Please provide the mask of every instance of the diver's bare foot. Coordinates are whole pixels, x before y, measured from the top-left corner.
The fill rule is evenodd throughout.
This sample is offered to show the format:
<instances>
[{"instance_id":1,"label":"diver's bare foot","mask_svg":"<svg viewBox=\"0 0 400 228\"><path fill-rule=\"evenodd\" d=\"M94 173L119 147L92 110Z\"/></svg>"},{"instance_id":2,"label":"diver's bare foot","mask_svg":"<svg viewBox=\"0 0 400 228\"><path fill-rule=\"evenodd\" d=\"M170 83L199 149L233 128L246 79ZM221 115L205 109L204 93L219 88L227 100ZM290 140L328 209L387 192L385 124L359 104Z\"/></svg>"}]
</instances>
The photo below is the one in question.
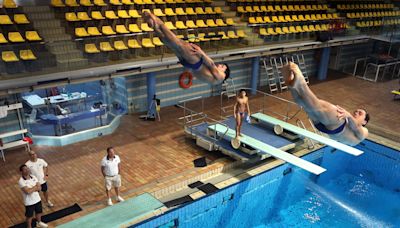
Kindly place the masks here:
<instances>
[{"instance_id":1,"label":"diver's bare foot","mask_svg":"<svg viewBox=\"0 0 400 228\"><path fill-rule=\"evenodd\" d=\"M286 85L291 86L293 86L294 82L295 74L294 76L293 68L297 65L289 61L289 63L283 66L281 72L282 70L282 75L284 78Z\"/></svg>"}]
</instances>

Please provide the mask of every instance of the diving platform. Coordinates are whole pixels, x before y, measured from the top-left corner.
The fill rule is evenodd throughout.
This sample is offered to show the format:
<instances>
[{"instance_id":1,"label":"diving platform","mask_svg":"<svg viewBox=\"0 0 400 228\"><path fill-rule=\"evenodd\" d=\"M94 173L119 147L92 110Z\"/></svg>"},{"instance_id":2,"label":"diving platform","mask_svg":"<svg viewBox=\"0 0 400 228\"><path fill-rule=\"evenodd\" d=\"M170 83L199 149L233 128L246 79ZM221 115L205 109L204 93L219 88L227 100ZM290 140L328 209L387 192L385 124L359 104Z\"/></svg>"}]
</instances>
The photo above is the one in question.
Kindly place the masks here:
<instances>
[{"instance_id":1,"label":"diving platform","mask_svg":"<svg viewBox=\"0 0 400 228\"><path fill-rule=\"evenodd\" d=\"M259 140L249 136L242 133L242 135L240 138L240 142L255 149L260 153L264 153L285 161L296 166L308 171L314 174L318 175L327 170L312 163L295 156L291 154L276 148L263 142ZM223 125L218 124L208 126L208 130L216 132L223 135L230 140L236 137L236 131Z\"/></svg>"},{"instance_id":2,"label":"diving platform","mask_svg":"<svg viewBox=\"0 0 400 228\"><path fill-rule=\"evenodd\" d=\"M255 113L251 115L251 117L262 122L272 125L280 125L282 128L294 133L307 137L311 139L319 142L334 148L349 154L356 156L363 154L363 151L331 139L317 134L302 128L298 127L286 122L272 117L262 113Z\"/></svg>"}]
</instances>

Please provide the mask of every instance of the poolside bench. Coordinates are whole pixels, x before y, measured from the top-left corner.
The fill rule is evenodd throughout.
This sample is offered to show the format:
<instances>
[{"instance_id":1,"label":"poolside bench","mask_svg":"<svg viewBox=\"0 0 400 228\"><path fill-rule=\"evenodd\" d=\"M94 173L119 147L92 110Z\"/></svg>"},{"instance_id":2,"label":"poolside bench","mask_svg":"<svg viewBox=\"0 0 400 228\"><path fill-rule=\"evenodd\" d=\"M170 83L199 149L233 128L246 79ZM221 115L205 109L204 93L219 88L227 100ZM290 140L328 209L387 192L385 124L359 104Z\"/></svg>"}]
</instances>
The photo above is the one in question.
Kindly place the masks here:
<instances>
[{"instance_id":1,"label":"poolside bench","mask_svg":"<svg viewBox=\"0 0 400 228\"><path fill-rule=\"evenodd\" d=\"M29 142L25 141L22 139L18 140L0 144L0 152L4 162L5 162L5 159L4 150L21 146L25 146L28 151L30 151L30 149ZM0 139L1 141L5 138L17 135L21 135L23 137L25 133L29 132L26 130L28 129L21 129L23 130L18 130L1 134L0 135Z\"/></svg>"}]
</instances>

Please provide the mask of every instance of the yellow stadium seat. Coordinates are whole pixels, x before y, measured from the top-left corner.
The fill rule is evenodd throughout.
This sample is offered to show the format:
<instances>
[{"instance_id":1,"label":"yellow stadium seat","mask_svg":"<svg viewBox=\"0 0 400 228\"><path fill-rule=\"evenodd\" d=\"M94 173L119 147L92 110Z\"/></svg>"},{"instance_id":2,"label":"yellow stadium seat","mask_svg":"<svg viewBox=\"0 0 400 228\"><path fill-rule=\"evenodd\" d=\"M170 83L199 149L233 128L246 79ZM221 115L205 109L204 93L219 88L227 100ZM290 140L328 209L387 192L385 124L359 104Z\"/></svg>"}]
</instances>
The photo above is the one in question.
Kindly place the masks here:
<instances>
[{"instance_id":1,"label":"yellow stadium seat","mask_svg":"<svg viewBox=\"0 0 400 228\"><path fill-rule=\"evenodd\" d=\"M101 14L101 13L100 11L92 11L91 13L91 17L96 20L102 20L106 18Z\"/></svg>"},{"instance_id":2,"label":"yellow stadium seat","mask_svg":"<svg viewBox=\"0 0 400 228\"><path fill-rule=\"evenodd\" d=\"M222 35L221 39L224 40L229 39L229 38L224 31L220 31L219 30L218 35Z\"/></svg>"},{"instance_id":3,"label":"yellow stadium seat","mask_svg":"<svg viewBox=\"0 0 400 228\"><path fill-rule=\"evenodd\" d=\"M216 14L222 14L223 12L221 7L214 7L214 10Z\"/></svg>"},{"instance_id":4,"label":"yellow stadium seat","mask_svg":"<svg viewBox=\"0 0 400 228\"><path fill-rule=\"evenodd\" d=\"M168 29L172 30L176 30L177 29L172 22L168 21L164 23L166 24L165 25Z\"/></svg>"},{"instance_id":5,"label":"yellow stadium seat","mask_svg":"<svg viewBox=\"0 0 400 228\"><path fill-rule=\"evenodd\" d=\"M243 6L238 6L236 9L237 12L241 14L246 13L246 11Z\"/></svg>"},{"instance_id":6,"label":"yellow stadium seat","mask_svg":"<svg viewBox=\"0 0 400 228\"><path fill-rule=\"evenodd\" d=\"M17 7L16 3L12 0L3 0L3 7L6 8L10 9L17 8Z\"/></svg>"},{"instance_id":7,"label":"yellow stadium seat","mask_svg":"<svg viewBox=\"0 0 400 228\"><path fill-rule=\"evenodd\" d=\"M177 21L175 25L176 28L179 29L187 29L187 28L183 21Z\"/></svg>"},{"instance_id":8,"label":"yellow stadium seat","mask_svg":"<svg viewBox=\"0 0 400 228\"><path fill-rule=\"evenodd\" d=\"M309 30L312 32L317 31L314 26L315 25L309 25Z\"/></svg>"},{"instance_id":9,"label":"yellow stadium seat","mask_svg":"<svg viewBox=\"0 0 400 228\"><path fill-rule=\"evenodd\" d=\"M187 42L192 42L190 43L196 42L200 42L200 41L195 34L188 34L187 38Z\"/></svg>"},{"instance_id":10,"label":"yellow stadium seat","mask_svg":"<svg viewBox=\"0 0 400 228\"><path fill-rule=\"evenodd\" d=\"M247 37L247 36L244 31L245 30L239 30L237 31L237 35L239 38L243 38Z\"/></svg>"},{"instance_id":11,"label":"yellow stadium seat","mask_svg":"<svg viewBox=\"0 0 400 228\"><path fill-rule=\"evenodd\" d=\"M85 44L85 52L89 54L100 53L100 51L95 44L91 43L87 44Z\"/></svg>"},{"instance_id":12,"label":"yellow stadium seat","mask_svg":"<svg viewBox=\"0 0 400 228\"><path fill-rule=\"evenodd\" d=\"M29 24L30 22L27 18L25 14L14 14L14 21L18 24ZM1 18L0 20L1 22Z\"/></svg>"},{"instance_id":13,"label":"yellow stadium seat","mask_svg":"<svg viewBox=\"0 0 400 228\"><path fill-rule=\"evenodd\" d=\"M111 0L109 1L111 5L119 6L123 4L118 0Z\"/></svg>"},{"instance_id":14,"label":"yellow stadium seat","mask_svg":"<svg viewBox=\"0 0 400 228\"><path fill-rule=\"evenodd\" d=\"M8 35L8 40L14 43L20 42L24 42L25 41L19 32L9 32Z\"/></svg>"},{"instance_id":15,"label":"yellow stadium seat","mask_svg":"<svg viewBox=\"0 0 400 228\"><path fill-rule=\"evenodd\" d=\"M13 23L8 15L0 15L0 25L9 25L13 24Z\"/></svg>"},{"instance_id":16,"label":"yellow stadium seat","mask_svg":"<svg viewBox=\"0 0 400 228\"><path fill-rule=\"evenodd\" d=\"M206 35L210 38L210 40L214 41L218 41L222 39L218 36L217 36L215 32L210 32Z\"/></svg>"},{"instance_id":17,"label":"yellow stadium seat","mask_svg":"<svg viewBox=\"0 0 400 228\"><path fill-rule=\"evenodd\" d=\"M302 28L304 32L310 32L310 31L307 25L303 25Z\"/></svg>"},{"instance_id":18,"label":"yellow stadium seat","mask_svg":"<svg viewBox=\"0 0 400 228\"><path fill-rule=\"evenodd\" d=\"M253 6L253 11L256 12L262 12L262 11L258 5L254 5L256 6Z\"/></svg>"},{"instance_id":19,"label":"yellow stadium seat","mask_svg":"<svg viewBox=\"0 0 400 228\"><path fill-rule=\"evenodd\" d=\"M153 29L149 27L147 23L142 23L140 27L142 31L147 32L155 31Z\"/></svg>"},{"instance_id":20,"label":"yellow stadium seat","mask_svg":"<svg viewBox=\"0 0 400 228\"><path fill-rule=\"evenodd\" d=\"M128 48L122 40L118 40L120 41L114 41L114 48L119 51L125 50L129 49Z\"/></svg>"},{"instance_id":21,"label":"yellow stadium seat","mask_svg":"<svg viewBox=\"0 0 400 228\"><path fill-rule=\"evenodd\" d=\"M77 0L65 0L65 5L71 7L77 7L80 5L75 1Z\"/></svg>"},{"instance_id":22,"label":"yellow stadium seat","mask_svg":"<svg viewBox=\"0 0 400 228\"><path fill-rule=\"evenodd\" d=\"M298 20L301 21L306 21L306 20L302 14L301 14L299 15L298 16Z\"/></svg>"},{"instance_id":23,"label":"yellow stadium seat","mask_svg":"<svg viewBox=\"0 0 400 228\"><path fill-rule=\"evenodd\" d=\"M272 16L271 18L273 23L279 23L280 21L278 18L278 16Z\"/></svg>"},{"instance_id":24,"label":"yellow stadium seat","mask_svg":"<svg viewBox=\"0 0 400 228\"><path fill-rule=\"evenodd\" d=\"M337 13L333 13L333 18L335 19L339 18L338 14Z\"/></svg>"},{"instance_id":25,"label":"yellow stadium seat","mask_svg":"<svg viewBox=\"0 0 400 228\"><path fill-rule=\"evenodd\" d=\"M292 22L293 21L291 17L291 15L285 15L285 21L288 22Z\"/></svg>"},{"instance_id":26,"label":"yellow stadium seat","mask_svg":"<svg viewBox=\"0 0 400 228\"><path fill-rule=\"evenodd\" d=\"M268 5L267 9L268 11L266 12L276 12L276 11L273 5Z\"/></svg>"},{"instance_id":27,"label":"yellow stadium seat","mask_svg":"<svg viewBox=\"0 0 400 228\"><path fill-rule=\"evenodd\" d=\"M280 35L286 34L282 31L282 28L278 27L276 27L275 30L276 33Z\"/></svg>"},{"instance_id":28,"label":"yellow stadium seat","mask_svg":"<svg viewBox=\"0 0 400 228\"><path fill-rule=\"evenodd\" d=\"M142 46L146 48L154 48L155 46L152 42L150 38L146 38L142 39Z\"/></svg>"},{"instance_id":29,"label":"yellow stadium seat","mask_svg":"<svg viewBox=\"0 0 400 228\"><path fill-rule=\"evenodd\" d=\"M297 25L299 26L295 26L297 27L295 28L297 32L302 33L304 32L301 26Z\"/></svg>"},{"instance_id":30,"label":"yellow stadium seat","mask_svg":"<svg viewBox=\"0 0 400 228\"><path fill-rule=\"evenodd\" d=\"M62 0L51 0L51 5L54 7L65 7L64 2L63 4Z\"/></svg>"},{"instance_id":31,"label":"yellow stadium seat","mask_svg":"<svg viewBox=\"0 0 400 228\"><path fill-rule=\"evenodd\" d=\"M260 28L259 33L260 35L264 36L268 36L269 35L266 29L267 28Z\"/></svg>"},{"instance_id":32,"label":"yellow stadium seat","mask_svg":"<svg viewBox=\"0 0 400 228\"><path fill-rule=\"evenodd\" d=\"M213 9L212 7L205 7L205 11L203 11L207 14L216 14L216 13Z\"/></svg>"},{"instance_id":33,"label":"yellow stadium seat","mask_svg":"<svg viewBox=\"0 0 400 228\"><path fill-rule=\"evenodd\" d=\"M18 58L13 51L3 51L2 54L2 60L5 62L16 62L20 60Z\"/></svg>"},{"instance_id":34,"label":"yellow stadium seat","mask_svg":"<svg viewBox=\"0 0 400 228\"><path fill-rule=\"evenodd\" d=\"M264 23L263 17L259 16L255 18L256 22L260 24Z\"/></svg>"},{"instance_id":35,"label":"yellow stadium seat","mask_svg":"<svg viewBox=\"0 0 400 228\"><path fill-rule=\"evenodd\" d=\"M87 37L91 35L87 33L86 29L82 27L77 27L79 28L75 28L75 36L80 37Z\"/></svg>"},{"instance_id":36,"label":"yellow stadium seat","mask_svg":"<svg viewBox=\"0 0 400 228\"><path fill-rule=\"evenodd\" d=\"M317 20L316 15L315 14L311 14L310 19L314 21Z\"/></svg>"},{"instance_id":37,"label":"yellow stadium seat","mask_svg":"<svg viewBox=\"0 0 400 228\"><path fill-rule=\"evenodd\" d=\"M213 19L207 19L206 22L207 26L210 27L218 27L217 23L216 25Z\"/></svg>"},{"instance_id":38,"label":"yellow stadium seat","mask_svg":"<svg viewBox=\"0 0 400 228\"><path fill-rule=\"evenodd\" d=\"M33 50L28 49L26 50L20 50L19 53L21 59L26 61L29 60L36 60L37 58L32 51Z\"/></svg>"},{"instance_id":39,"label":"yellow stadium seat","mask_svg":"<svg viewBox=\"0 0 400 228\"><path fill-rule=\"evenodd\" d=\"M306 11L312 11L313 10L312 5L306 5Z\"/></svg>"},{"instance_id":40,"label":"yellow stadium seat","mask_svg":"<svg viewBox=\"0 0 400 228\"><path fill-rule=\"evenodd\" d=\"M189 15L196 15L196 13L193 8L189 7L187 8L186 9L186 14Z\"/></svg>"},{"instance_id":41,"label":"yellow stadium seat","mask_svg":"<svg viewBox=\"0 0 400 228\"><path fill-rule=\"evenodd\" d=\"M25 34L26 39L29 41L41 41L42 39L37 32L38 31L26 31Z\"/></svg>"},{"instance_id":42,"label":"yellow stadium seat","mask_svg":"<svg viewBox=\"0 0 400 228\"><path fill-rule=\"evenodd\" d=\"M165 15L168 16L175 16L176 15L172 8L166 8L165 11Z\"/></svg>"},{"instance_id":43,"label":"yellow stadium seat","mask_svg":"<svg viewBox=\"0 0 400 228\"><path fill-rule=\"evenodd\" d=\"M294 5L294 11L302 11L300 7L300 5Z\"/></svg>"},{"instance_id":44,"label":"yellow stadium seat","mask_svg":"<svg viewBox=\"0 0 400 228\"><path fill-rule=\"evenodd\" d=\"M235 39L240 38L236 35L235 31L229 31L228 30L227 35L230 39Z\"/></svg>"},{"instance_id":45,"label":"yellow stadium seat","mask_svg":"<svg viewBox=\"0 0 400 228\"><path fill-rule=\"evenodd\" d=\"M118 17L123 19L127 19L131 17L126 10L118 10L117 15Z\"/></svg>"},{"instance_id":46,"label":"yellow stadium seat","mask_svg":"<svg viewBox=\"0 0 400 228\"><path fill-rule=\"evenodd\" d=\"M163 10L156 8L158 9L154 9L154 15L158 16L159 17L165 16L165 14L161 11Z\"/></svg>"},{"instance_id":47,"label":"yellow stadium seat","mask_svg":"<svg viewBox=\"0 0 400 228\"><path fill-rule=\"evenodd\" d=\"M203 28L208 27L205 23L204 20L196 20L196 24L199 28Z\"/></svg>"},{"instance_id":48,"label":"yellow stadium seat","mask_svg":"<svg viewBox=\"0 0 400 228\"><path fill-rule=\"evenodd\" d=\"M290 32L288 27L284 26L286 27L282 27L282 32L284 32L285 34L289 34L292 32Z\"/></svg>"},{"instance_id":49,"label":"yellow stadium seat","mask_svg":"<svg viewBox=\"0 0 400 228\"><path fill-rule=\"evenodd\" d=\"M114 49L110 44L109 42L100 42L100 50L104 52L107 52L114 51Z\"/></svg>"},{"instance_id":50,"label":"yellow stadium seat","mask_svg":"<svg viewBox=\"0 0 400 228\"><path fill-rule=\"evenodd\" d=\"M298 33L298 32L294 26L289 26L289 32L292 33Z\"/></svg>"},{"instance_id":51,"label":"yellow stadium seat","mask_svg":"<svg viewBox=\"0 0 400 228\"><path fill-rule=\"evenodd\" d=\"M306 14L304 18L306 22L307 21L311 21L312 20L310 15L308 14Z\"/></svg>"},{"instance_id":52,"label":"yellow stadium seat","mask_svg":"<svg viewBox=\"0 0 400 228\"><path fill-rule=\"evenodd\" d=\"M0 33L0 44L4 44L9 42L7 40L2 33Z\"/></svg>"},{"instance_id":53,"label":"yellow stadium seat","mask_svg":"<svg viewBox=\"0 0 400 228\"><path fill-rule=\"evenodd\" d=\"M97 27L88 27L87 31L89 35L94 36L98 36L102 35L99 31Z\"/></svg>"},{"instance_id":54,"label":"yellow stadium seat","mask_svg":"<svg viewBox=\"0 0 400 228\"><path fill-rule=\"evenodd\" d=\"M283 11L280 6L281 5L275 5L275 11L279 12Z\"/></svg>"},{"instance_id":55,"label":"yellow stadium seat","mask_svg":"<svg viewBox=\"0 0 400 228\"><path fill-rule=\"evenodd\" d=\"M68 12L66 13L65 14L65 19L70 22L74 22L79 21L79 19L75 13L73 12Z\"/></svg>"},{"instance_id":56,"label":"yellow stadium seat","mask_svg":"<svg viewBox=\"0 0 400 228\"><path fill-rule=\"evenodd\" d=\"M195 13L201 15L206 14L203 9L202 7L196 7L195 9Z\"/></svg>"},{"instance_id":57,"label":"yellow stadium seat","mask_svg":"<svg viewBox=\"0 0 400 228\"><path fill-rule=\"evenodd\" d=\"M153 37L152 41L155 46L163 46L164 45L162 41L161 41L159 37Z\"/></svg>"},{"instance_id":58,"label":"yellow stadium seat","mask_svg":"<svg viewBox=\"0 0 400 228\"><path fill-rule=\"evenodd\" d=\"M130 17L131 16L133 18L140 18L141 16L138 12L138 11L134 9L130 9L128 12Z\"/></svg>"},{"instance_id":59,"label":"yellow stadium seat","mask_svg":"<svg viewBox=\"0 0 400 228\"><path fill-rule=\"evenodd\" d=\"M120 34L125 34L129 33L129 32L125 26L126 25L116 25L116 32Z\"/></svg>"},{"instance_id":60,"label":"yellow stadium seat","mask_svg":"<svg viewBox=\"0 0 400 228\"><path fill-rule=\"evenodd\" d=\"M107 4L103 1L105 0L94 0L93 4L94 2L94 5L101 6L107 6Z\"/></svg>"},{"instance_id":61,"label":"yellow stadium seat","mask_svg":"<svg viewBox=\"0 0 400 228\"><path fill-rule=\"evenodd\" d=\"M227 26L227 24L222 20L224 19L217 19L216 22L217 26L223 27L221 26Z\"/></svg>"},{"instance_id":62,"label":"yellow stadium seat","mask_svg":"<svg viewBox=\"0 0 400 228\"><path fill-rule=\"evenodd\" d=\"M227 18L226 20L226 24L230 26L232 26L236 25L236 24L232 18Z\"/></svg>"},{"instance_id":63,"label":"yellow stadium seat","mask_svg":"<svg viewBox=\"0 0 400 228\"><path fill-rule=\"evenodd\" d=\"M134 4L140 5L144 5L144 4L143 0L133 0Z\"/></svg>"},{"instance_id":64,"label":"yellow stadium seat","mask_svg":"<svg viewBox=\"0 0 400 228\"><path fill-rule=\"evenodd\" d=\"M128 47L132 49L136 49L141 48L141 46L137 40L135 39L129 39L128 42Z\"/></svg>"},{"instance_id":65,"label":"yellow stadium seat","mask_svg":"<svg viewBox=\"0 0 400 228\"><path fill-rule=\"evenodd\" d=\"M288 6L286 5L282 5L282 8L281 6L282 11L286 11L285 12L289 11Z\"/></svg>"},{"instance_id":66,"label":"yellow stadium seat","mask_svg":"<svg viewBox=\"0 0 400 228\"><path fill-rule=\"evenodd\" d=\"M315 26L315 30L318 31L322 31L322 29L320 25L318 24L316 25Z\"/></svg>"},{"instance_id":67,"label":"yellow stadium seat","mask_svg":"<svg viewBox=\"0 0 400 228\"><path fill-rule=\"evenodd\" d=\"M85 6L88 7L93 6L93 3L92 5L91 0L80 0L80 4L81 6Z\"/></svg>"},{"instance_id":68,"label":"yellow stadium seat","mask_svg":"<svg viewBox=\"0 0 400 228\"><path fill-rule=\"evenodd\" d=\"M254 11L252 7L253 6L246 6L244 10L245 12L249 13L253 13Z\"/></svg>"},{"instance_id":69,"label":"yellow stadium seat","mask_svg":"<svg viewBox=\"0 0 400 228\"><path fill-rule=\"evenodd\" d=\"M159 4L162 5L167 3L162 0L154 0L155 5L156 4Z\"/></svg>"},{"instance_id":70,"label":"yellow stadium seat","mask_svg":"<svg viewBox=\"0 0 400 228\"><path fill-rule=\"evenodd\" d=\"M193 29L194 28L198 28L196 24L195 24L193 20L187 20L186 23L186 27L189 28Z\"/></svg>"},{"instance_id":71,"label":"yellow stadium seat","mask_svg":"<svg viewBox=\"0 0 400 228\"><path fill-rule=\"evenodd\" d=\"M270 17L268 16L264 16L263 19L264 23L272 23L272 21Z\"/></svg>"},{"instance_id":72,"label":"yellow stadium seat","mask_svg":"<svg viewBox=\"0 0 400 228\"><path fill-rule=\"evenodd\" d=\"M265 12L263 13L268 12L267 6L265 5L261 5L260 8L261 12Z\"/></svg>"},{"instance_id":73,"label":"yellow stadium seat","mask_svg":"<svg viewBox=\"0 0 400 228\"><path fill-rule=\"evenodd\" d=\"M79 20L83 21L87 21L92 20L88 15L87 12L78 12L77 16Z\"/></svg>"},{"instance_id":74,"label":"yellow stadium seat","mask_svg":"<svg viewBox=\"0 0 400 228\"><path fill-rule=\"evenodd\" d=\"M182 9L184 8L176 8L176 15L180 15L181 16L186 15L186 12Z\"/></svg>"},{"instance_id":75,"label":"yellow stadium seat","mask_svg":"<svg viewBox=\"0 0 400 228\"><path fill-rule=\"evenodd\" d=\"M137 24L129 24L128 28L130 32L134 33L138 33L142 32L142 31Z\"/></svg>"},{"instance_id":76,"label":"yellow stadium seat","mask_svg":"<svg viewBox=\"0 0 400 228\"><path fill-rule=\"evenodd\" d=\"M106 11L105 13L105 17L108 19L118 19L118 15L117 17L114 11Z\"/></svg>"},{"instance_id":77,"label":"yellow stadium seat","mask_svg":"<svg viewBox=\"0 0 400 228\"><path fill-rule=\"evenodd\" d=\"M115 35L116 33L112 28L111 26L102 26L102 34L107 35Z\"/></svg>"},{"instance_id":78,"label":"yellow stadium seat","mask_svg":"<svg viewBox=\"0 0 400 228\"><path fill-rule=\"evenodd\" d=\"M130 0L122 0L121 2L126 5L132 5L135 3Z\"/></svg>"},{"instance_id":79,"label":"yellow stadium seat","mask_svg":"<svg viewBox=\"0 0 400 228\"><path fill-rule=\"evenodd\" d=\"M322 31L327 31L328 30L328 26L326 24L322 24L321 27Z\"/></svg>"},{"instance_id":80,"label":"yellow stadium seat","mask_svg":"<svg viewBox=\"0 0 400 228\"><path fill-rule=\"evenodd\" d=\"M198 35L198 39L202 42L206 42L212 40L210 38L206 37L206 34L204 33L199 33Z\"/></svg>"},{"instance_id":81,"label":"yellow stadium seat","mask_svg":"<svg viewBox=\"0 0 400 228\"><path fill-rule=\"evenodd\" d=\"M319 10L318 7L318 5L312 5L312 10L316 11Z\"/></svg>"},{"instance_id":82,"label":"yellow stadium seat","mask_svg":"<svg viewBox=\"0 0 400 228\"><path fill-rule=\"evenodd\" d=\"M300 21L297 16L298 15L292 15L292 21L297 22L299 22Z\"/></svg>"},{"instance_id":83,"label":"yellow stadium seat","mask_svg":"<svg viewBox=\"0 0 400 228\"><path fill-rule=\"evenodd\" d=\"M273 28L268 28L267 31L268 34L271 35L278 35L274 30Z\"/></svg>"},{"instance_id":84,"label":"yellow stadium seat","mask_svg":"<svg viewBox=\"0 0 400 228\"><path fill-rule=\"evenodd\" d=\"M152 4L150 5L156 4L151 0L142 0L144 4Z\"/></svg>"}]
</instances>

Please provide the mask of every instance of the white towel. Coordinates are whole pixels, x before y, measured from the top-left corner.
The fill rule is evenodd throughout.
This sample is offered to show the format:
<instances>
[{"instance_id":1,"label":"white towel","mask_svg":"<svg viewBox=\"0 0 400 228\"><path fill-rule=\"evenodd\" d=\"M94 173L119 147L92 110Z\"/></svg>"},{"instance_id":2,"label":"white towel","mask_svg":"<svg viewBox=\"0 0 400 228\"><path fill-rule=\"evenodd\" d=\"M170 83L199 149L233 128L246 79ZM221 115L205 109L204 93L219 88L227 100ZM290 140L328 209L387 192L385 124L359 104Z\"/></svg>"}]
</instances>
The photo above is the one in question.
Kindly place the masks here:
<instances>
[{"instance_id":1,"label":"white towel","mask_svg":"<svg viewBox=\"0 0 400 228\"><path fill-rule=\"evenodd\" d=\"M0 118L4 118L7 117L8 111L8 106L0 106Z\"/></svg>"}]
</instances>

